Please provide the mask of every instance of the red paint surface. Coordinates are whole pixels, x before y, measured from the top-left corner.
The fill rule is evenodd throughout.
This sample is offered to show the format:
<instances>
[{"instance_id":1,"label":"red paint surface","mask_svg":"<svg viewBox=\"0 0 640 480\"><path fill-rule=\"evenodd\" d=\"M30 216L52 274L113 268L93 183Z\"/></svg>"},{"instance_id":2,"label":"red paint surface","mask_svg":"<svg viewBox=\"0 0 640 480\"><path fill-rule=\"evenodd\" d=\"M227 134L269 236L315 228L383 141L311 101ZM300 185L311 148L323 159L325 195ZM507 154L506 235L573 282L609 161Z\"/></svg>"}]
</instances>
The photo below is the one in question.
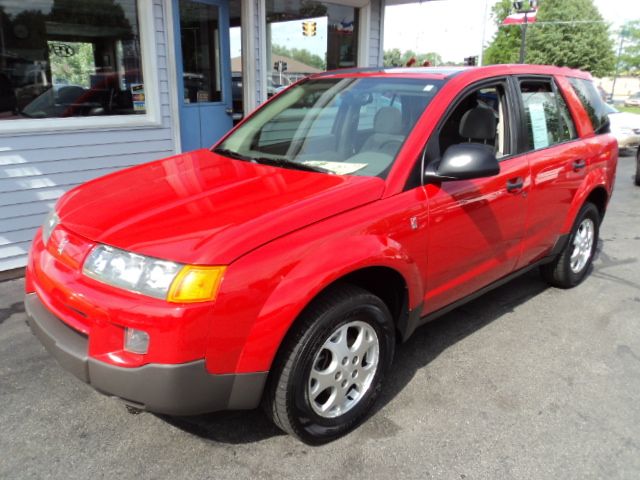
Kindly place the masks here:
<instances>
[{"instance_id":1,"label":"red paint surface","mask_svg":"<svg viewBox=\"0 0 640 480\"><path fill-rule=\"evenodd\" d=\"M346 274L371 266L392 268L406 280L410 309L422 306L422 314L430 313L547 254L560 235L568 232L579 208L593 189L601 187L611 194L617 158L616 142L609 135L595 137L586 114L564 76L590 77L584 73L558 68L527 66L495 66L464 71L445 83L406 140L387 179L329 175L264 166L227 159L204 149L118 172L83 185L65 194L57 206L62 225L55 229L46 249L38 232L30 252L26 289L37 292L47 307L71 327L89 335L89 356L115 365L134 367L149 363L179 363L205 358L212 373L268 371L282 339L299 313L323 289ZM490 178L434 184L405 191L405 183L432 131L461 90L480 79L511 74L554 74L574 117L580 139L501 161L501 174ZM176 305L102 284L81 274L82 261L97 242L147 255L185 263L228 266L216 302ZM144 356L123 351L123 331L127 325L150 332L150 351ZM355 74L337 71L334 76L365 76L388 75L422 78L439 77L409 69ZM525 186L518 192L506 192L507 179L522 177ZM576 173L570 165L575 158L585 159L588 167ZM57 249L64 238L66 245L61 255ZM414 216L418 227L410 226Z\"/></svg>"}]
</instances>

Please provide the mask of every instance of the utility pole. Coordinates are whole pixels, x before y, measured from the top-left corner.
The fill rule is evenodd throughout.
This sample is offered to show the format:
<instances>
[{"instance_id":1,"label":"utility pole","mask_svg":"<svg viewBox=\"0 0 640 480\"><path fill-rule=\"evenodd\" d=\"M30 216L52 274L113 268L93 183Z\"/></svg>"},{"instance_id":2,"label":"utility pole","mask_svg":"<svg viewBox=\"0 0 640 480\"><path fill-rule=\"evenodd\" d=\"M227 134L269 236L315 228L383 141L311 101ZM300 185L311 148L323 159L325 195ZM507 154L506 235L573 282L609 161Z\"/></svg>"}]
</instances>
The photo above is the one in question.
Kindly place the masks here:
<instances>
[{"instance_id":1,"label":"utility pole","mask_svg":"<svg viewBox=\"0 0 640 480\"><path fill-rule=\"evenodd\" d=\"M613 104L613 100L617 78L619 74L620 58L623 49L624 39L626 34L626 30L624 26L623 26L620 33L620 43L618 52L617 56L615 73L614 75L611 93L611 101Z\"/></svg>"},{"instance_id":2,"label":"utility pole","mask_svg":"<svg viewBox=\"0 0 640 480\"><path fill-rule=\"evenodd\" d=\"M486 38L486 27L488 12L488 0L485 0L484 8L483 23L482 33L481 46L479 57L479 61L478 62L479 66L483 66L484 58L484 46Z\"/></svg>"}]
</instances>

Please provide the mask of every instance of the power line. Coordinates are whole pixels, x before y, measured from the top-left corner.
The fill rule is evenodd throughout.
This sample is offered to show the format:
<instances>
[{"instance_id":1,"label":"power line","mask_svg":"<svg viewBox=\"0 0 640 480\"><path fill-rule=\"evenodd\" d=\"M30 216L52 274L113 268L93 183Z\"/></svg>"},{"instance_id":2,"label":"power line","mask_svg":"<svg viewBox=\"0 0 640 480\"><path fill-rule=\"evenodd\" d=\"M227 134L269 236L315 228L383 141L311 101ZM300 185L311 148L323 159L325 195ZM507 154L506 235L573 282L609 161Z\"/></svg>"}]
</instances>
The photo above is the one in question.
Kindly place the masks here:
<instances>
[{"instance_id":1,"label":"power line","mask_svg":"<svg viewBox=\"0 0 640 480\"><path fill-rule=\"evenodd\" d=\"M538 21L534 22L528 22L529 26L546 25L553 25L574 24L587 24L600 23L605 24L608 22L602 21L545 21ZM498 26L501 28L504 27L519 26L519 24L514 24L504 25L502 24Z\"/></svg>"}]
</instances>

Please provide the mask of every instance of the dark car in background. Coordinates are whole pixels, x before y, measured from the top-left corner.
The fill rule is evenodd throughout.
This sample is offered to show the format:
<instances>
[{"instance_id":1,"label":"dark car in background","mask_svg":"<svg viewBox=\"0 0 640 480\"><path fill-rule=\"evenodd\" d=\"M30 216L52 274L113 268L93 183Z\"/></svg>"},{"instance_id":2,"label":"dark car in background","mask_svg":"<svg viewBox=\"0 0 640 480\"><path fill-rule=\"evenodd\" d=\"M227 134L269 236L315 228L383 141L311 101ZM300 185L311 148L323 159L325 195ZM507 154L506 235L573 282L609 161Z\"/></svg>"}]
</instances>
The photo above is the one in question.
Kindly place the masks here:
<instances>
[{"instance_id":1,"label":"dark car in background","mask_svg":"<svg viewBox=\"0 0 640 480\"><path fill-rule=\"evenodd\" d=\"M640 188L640 146L636 152L636 176L635 181L636 179L636 186L637 184Z\"/></svg>"}]
</instances>

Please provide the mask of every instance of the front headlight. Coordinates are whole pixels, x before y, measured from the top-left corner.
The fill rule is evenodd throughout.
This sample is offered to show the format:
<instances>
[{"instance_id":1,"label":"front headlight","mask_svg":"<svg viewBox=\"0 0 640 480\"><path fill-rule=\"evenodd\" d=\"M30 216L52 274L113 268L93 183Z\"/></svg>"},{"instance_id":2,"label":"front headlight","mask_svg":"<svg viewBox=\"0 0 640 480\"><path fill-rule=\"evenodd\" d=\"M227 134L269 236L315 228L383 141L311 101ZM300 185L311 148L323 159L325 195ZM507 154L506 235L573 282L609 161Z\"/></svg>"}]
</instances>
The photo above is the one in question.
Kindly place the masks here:
<instances>
[{"instance_id":1,"label":"front headlight","mask_svg":"<svg viewBox=\"0 0 640 480\"><path fill-rule=\"evenodd\" d=\"M176 303L185 303L211 301L215 299L225 267L193 266L147 257L105 245L98 245L88 256L83 267L84 274L101 282L127 290Z\"/></svg>"},{"instance_id":2,"label":"front headlight","mask_svg":"<svg viewBox=\"0 0 640 480\"><path fill-rule=\"evenodd\" d=\"M53 208L47 216L42 226L42 238L45 245L47 244L52 232L58 224L59 224L60 220L57 214Z\"/></svg>"}]
</instances>

